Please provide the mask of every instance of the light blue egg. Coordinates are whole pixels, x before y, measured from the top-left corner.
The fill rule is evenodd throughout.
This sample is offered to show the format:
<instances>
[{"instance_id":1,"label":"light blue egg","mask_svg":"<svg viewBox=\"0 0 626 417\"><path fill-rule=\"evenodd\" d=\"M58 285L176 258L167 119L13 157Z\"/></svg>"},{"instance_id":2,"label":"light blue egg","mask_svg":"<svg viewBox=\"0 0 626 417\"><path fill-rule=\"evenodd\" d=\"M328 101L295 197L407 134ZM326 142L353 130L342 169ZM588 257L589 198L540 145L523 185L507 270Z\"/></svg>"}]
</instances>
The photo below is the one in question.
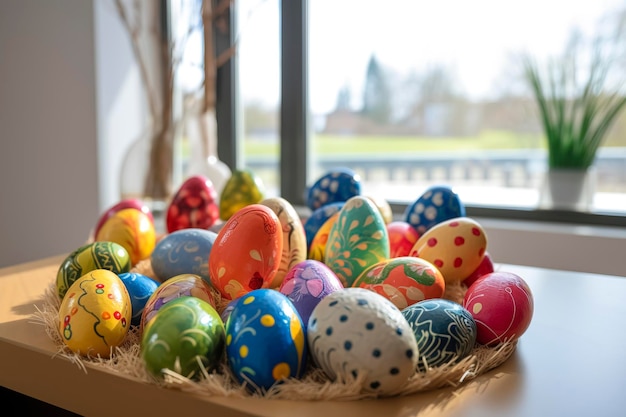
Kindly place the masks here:
<instances>
[{"instance_id":1,"label":"light blue egg","mask_svg":"<svg viewBox=\"0 0 626 417\"><path fill-rule=\"evenodd\" d=\"M176 231L169 234L162 238L157 244L151 255L151 266L156 276L160 281L164 281L172 277L183 274L194 274L199 276L205 281L210 284L208 265L209 255L218 233L204 229L196 228L188 228Z\"/></svg>"},{"instance_id":2,"label":"light blue egg","mask_svg":"<svg viewBox=\"0 0 626 417\"><path fill-rule=\"evenodd\" d=\"M456 193L448 186L432 186L425 191L414 203L408 206L404 213L405 221L410 224L422 235L430 228L439 223L457 217L465 217L465 207Z\"/></svg>"},{"instance_id":3,"label":"light blue egg","mask_svg":"<svg viewBox=\"0 0 626 417\"><path fill-rule=\"evenodd\" d=\"M119 274L118 275L124 284L129 294L131 301L132 313L131 324L135 325L139 325L144 308L148 300L160 284L158 282L147 276L139 273L131 272Z\"/></svg>"},{"instance_id":4,"label":"light blue egg","mask_svg":"<svg viewBox=\"0 0 626 417\"><path fill-rule=\"evenodd\" d=\"M456 363L470 354L475 345L477 337L477 326L470 312L457 303L445 299L435 298L418 302L402 310L402 314L409 324L416 338L419 353L418 370L424 371L429 367L436 367L450 363Z\"/></svg>"},{"instance_id":5,"label":"light blue egg","mask_svg":"<svg viewBox=\"0 0 626 417\"><path fill-rule=\"evenodd\" d=\"M245 385L250 391L261 393L287 378L300 378L306 370L307 351L306 332L301 318L291 301L284 294L272 289L258 289L250 292L240 298L235 304L226 322L226 349L229 367L238 382Z\"/></svg>"}]
</instances>

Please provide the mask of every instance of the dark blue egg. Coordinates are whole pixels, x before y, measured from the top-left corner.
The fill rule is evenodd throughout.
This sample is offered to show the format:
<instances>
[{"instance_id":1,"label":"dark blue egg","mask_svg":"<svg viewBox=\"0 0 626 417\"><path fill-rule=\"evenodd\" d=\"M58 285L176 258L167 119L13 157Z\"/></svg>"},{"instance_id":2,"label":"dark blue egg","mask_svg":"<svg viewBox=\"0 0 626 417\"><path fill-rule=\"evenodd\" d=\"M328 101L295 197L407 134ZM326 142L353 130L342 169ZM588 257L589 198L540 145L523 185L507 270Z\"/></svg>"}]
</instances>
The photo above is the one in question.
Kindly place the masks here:
<instances>
[{"instance_id":1,"label":"dark blue egg","mask_svg":"<svg viewBox=\"0 0 626 417\"><path fill-rule=\"evenodd\" d=\"M315 210L325 205L336 202L344 202L353 197L361 194L361 180L359 175L352 170L347 168L340 168L329 172L321 177L309 188L307 198L307 205L311 210Z\"/></svg>"},{"instance_id":2,"label":"dark blue egg","mask_svg":"<svg viewBox=\"0 0 626 417\"><path fill-rule=\"evenodd\" d=\"M301 318L291 301L284 294L272 289L258 289L250 292L240 298L235 304L226 323L226 348L229 367L238 382L245 385L249 390L261 393L287 378L300 378L305 372L307 356L306 332Z\"/></svg>"},{"instance_id":3,"label":"dark blue egg","mask_svg":"<svg viewBox=\"0 0 626 417\"><path fill-rule=\"evenodd\" d=\"M186 228L171 233L162 238L157 244L150 257L152 268L157 278L162 282L172 277L183 274L194 274L199 276L205 281L210 284L208 261L217 233L205 229L195 228Z\"/></svg>"},{"instance_id":4,"label":"dark blue egg","mask_svg":"<svg viewBox=\"0 0 626 417\"><path fill-rule=\"evenodd\" d=\"M144 308L148 300L160 284L151 278L142 274L133 272L128 272L119 274L118 275L124 284L129 294L131 301L132 313L131 324L135 325L139 325Z\"/></svg>"},{"instance_id":5,"label":"dark blue egg","mask_svg":"<svg viewBox=\"0 0 626 417\"><path fill-rule=\"evenodd\" d=\"M407 207L404 214L405 221L413 226L421 236L429 229L437 224L450 219L458 217L465 217L466 213L464 205L457 194L449 186L432 186L425 191L414 203Z\"/></svg>"},{"instance_id":6,"label":"dark blue egg","mask_svg":"<svg viewBox=\"0 0 626 417\"><path fill-rule=\"evenodd\" d=\"M436 367L450 363L456 363L469 355L475 346L477 335L477 326L471 314L460 304L445 299L435 298L418 302L402 310L403 315L409 324L416 338L419 353L418 368L422 372L431 367Z\"/></svg>"},{"instance_id":7,"label":"dark blue egg","mask_svg":"<svg viewBox=\"0 0 626 417\"><path fill-rule=\"evenodd\" d=\"M304 226L307 244L307 251L309 250L312 242L316 234L321 227L330 217L341 210L345 204L345 202L335 202L321 207L313 211L310 217L305 221Z\"/></svg>"}]
</instances>

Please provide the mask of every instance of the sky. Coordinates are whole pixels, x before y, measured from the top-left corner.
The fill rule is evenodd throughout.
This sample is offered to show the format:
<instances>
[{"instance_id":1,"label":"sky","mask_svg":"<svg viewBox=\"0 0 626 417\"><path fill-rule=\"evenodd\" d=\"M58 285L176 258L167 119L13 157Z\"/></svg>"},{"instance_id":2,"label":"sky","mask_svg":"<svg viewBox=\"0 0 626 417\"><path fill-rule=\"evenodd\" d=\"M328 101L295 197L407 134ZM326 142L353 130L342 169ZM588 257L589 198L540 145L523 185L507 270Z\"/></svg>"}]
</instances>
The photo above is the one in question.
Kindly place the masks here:
<instances>
[{"instance_id":1,"label":"sky","mask_svg":"<svg viewBox=\"0 0 626 417\"><path fill-rule=\"evenodd\" d=\"M310 22L310 103L313 114L325 114L334 109L338 92L345 85L351 89L354 107L359 105L368 61L372 54L399 79L413 72L419 72L435 64L444 65L456 76L460 87L470 98L483 99L493 93L494 87L509 82L504 76L517 68L510 52L531 51L541 57L560 52L572 27L578 27L590 34L600 16L625 4L625 0L520 0L512 1L490 0L440 0L436 1L404 0L309 0ZM280 97L279 0L237 0L240 10L238 37L241 91L245 102L257 102L267 106L277 106Z\"/></svg>"}]
</instances>

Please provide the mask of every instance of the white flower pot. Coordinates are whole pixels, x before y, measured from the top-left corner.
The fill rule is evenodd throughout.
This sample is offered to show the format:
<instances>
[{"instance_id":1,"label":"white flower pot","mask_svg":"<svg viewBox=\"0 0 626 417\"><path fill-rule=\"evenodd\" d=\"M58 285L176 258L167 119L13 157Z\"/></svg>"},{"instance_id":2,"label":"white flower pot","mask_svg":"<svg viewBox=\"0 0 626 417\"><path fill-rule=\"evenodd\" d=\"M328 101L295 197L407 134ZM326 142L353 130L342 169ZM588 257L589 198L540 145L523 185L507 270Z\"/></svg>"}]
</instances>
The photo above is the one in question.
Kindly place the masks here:
<instances>
[{"instance_id":1,"label":"white flower pot","mask_svg":"<svg viewBox=\"0 0 626 417\"><path fill-rule=\"evenodd\" d=\"M591 211L593 204L593 199L595 191L596 175L595 167L585 169L563 169L552 168L546 171L545 177L540 192L540 208L579 211Z\"/></svg>"}]
</instances>

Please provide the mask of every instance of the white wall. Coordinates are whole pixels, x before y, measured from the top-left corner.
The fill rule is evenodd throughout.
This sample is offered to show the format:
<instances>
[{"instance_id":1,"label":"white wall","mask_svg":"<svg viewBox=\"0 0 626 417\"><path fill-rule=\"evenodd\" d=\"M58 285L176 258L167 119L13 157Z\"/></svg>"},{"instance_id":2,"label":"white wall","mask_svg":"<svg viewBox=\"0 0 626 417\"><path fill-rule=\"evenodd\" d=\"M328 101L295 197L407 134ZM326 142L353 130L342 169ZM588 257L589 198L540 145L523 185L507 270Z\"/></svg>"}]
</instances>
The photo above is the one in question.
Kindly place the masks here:
<instances>
[{"instance_id":1,"label":"white wall","mask_svg":"<svg viewBox=\"0 0 626 417\"><path fill-rule=\"evenodd\" d=\"M117 201L119 193L119 166L128 146L141 130L143 119L143 99L127 36L120 24L111 0L1 0L0 8L0 267L69 252L84 243L102 210Z\"/></svg>"}]
</instances>

